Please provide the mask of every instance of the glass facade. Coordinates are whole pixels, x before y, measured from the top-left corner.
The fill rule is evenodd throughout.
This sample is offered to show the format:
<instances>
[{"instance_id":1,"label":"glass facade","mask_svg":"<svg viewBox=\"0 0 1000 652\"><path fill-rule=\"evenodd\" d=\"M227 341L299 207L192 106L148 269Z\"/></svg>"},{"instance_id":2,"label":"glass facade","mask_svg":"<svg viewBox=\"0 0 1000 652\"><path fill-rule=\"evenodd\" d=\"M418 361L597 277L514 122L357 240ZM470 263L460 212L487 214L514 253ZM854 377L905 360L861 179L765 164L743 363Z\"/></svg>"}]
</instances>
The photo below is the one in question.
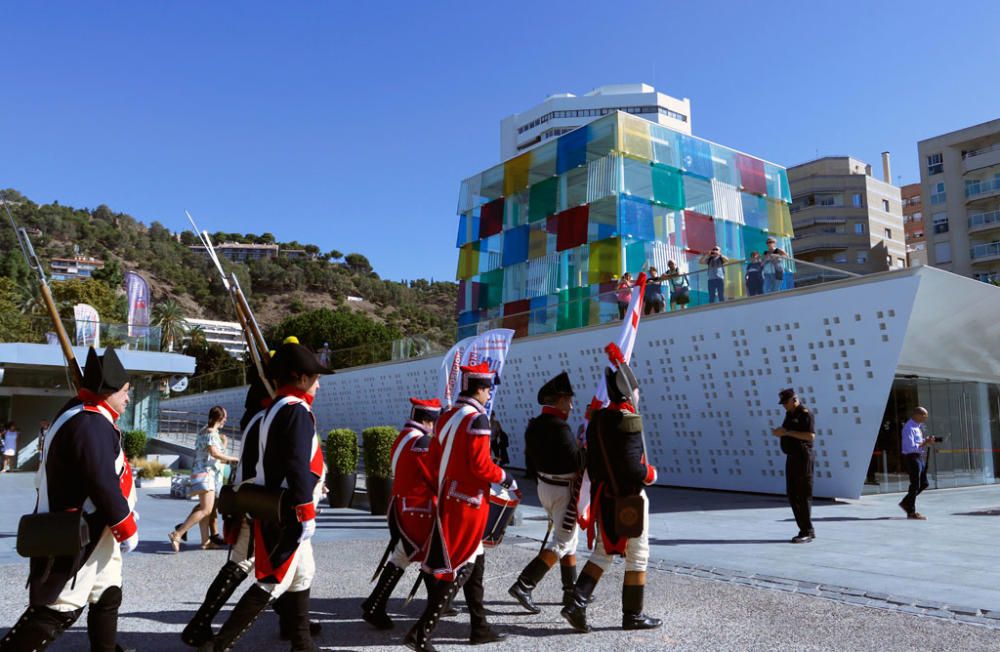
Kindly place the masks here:
<instances>
[{"instance_id":1,"label":"glass facade","mask_svg":"<svg viewBox=\"0 0 1000 652\"><path fill-rule=\"evenodd\" d=\"M672 259L683 274L700 271L699 257L718 244L725 256L735 261L766 248L766 238L774 235L780 248L791 255L790 191L785 169L725 147L684 134L620 111L604 117L468 179L461 184L457 241L459 294L457 305L459 338L477 333L481 324L503 324L521 336L545 333L616 320L615 281L626 271L635 275L647 265L663 272ZM726 297L735 298L745 295L741 270L726 268ZM690 277L692 304L707 302L707 275ZM794 262L788 261L782 283L785 288L794 287Z\"/></svg>"},{"instance_id":2,"label":"glass facade","mask_svg":"<svg viewBox=\"0 0 1000 652\"><path fill-rule=\"evenodd\" d=\"M928 461L928 479L931 489L997 483L1000 472L1000 384L969 382L929 378L897 376L894 381L865 482L863 493L906 492L909 480L901 459L901 429L917 406L925 407L930 413L924 428L925 434L944 438L942 442L931 449Z\"/></svg>"}]
</instances>

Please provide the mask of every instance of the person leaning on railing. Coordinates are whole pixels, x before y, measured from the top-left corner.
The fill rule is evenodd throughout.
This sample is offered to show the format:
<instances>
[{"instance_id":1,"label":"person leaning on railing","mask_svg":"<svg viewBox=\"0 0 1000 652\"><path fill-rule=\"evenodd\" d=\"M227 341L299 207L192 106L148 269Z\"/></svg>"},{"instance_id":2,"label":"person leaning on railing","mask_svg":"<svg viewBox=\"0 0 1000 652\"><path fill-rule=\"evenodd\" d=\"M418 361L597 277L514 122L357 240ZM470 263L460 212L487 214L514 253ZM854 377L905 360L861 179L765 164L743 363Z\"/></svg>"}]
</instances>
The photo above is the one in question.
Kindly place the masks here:
<instances>
[{"instance_id":1,"label":"person leaning on railing","mask_svg":"<svg viewBox=\"0 0 1000 652\"><path fill-rule=\"evenodd\" d=\"M709 303L722 302L725 300L724 292L725 274L724 266L730 261L725 257L721 253L720 247L716 246L711 249L709 253L702 255L700 262L708 267L708 281Z\"/></svg>"},{"instance_id":2,"label":"person leaning on railing","mask_svg":"<svg viewBox=\"0 0 1000 652\"><path fill-rule=\"evenodd\" d=\"M648 280L646 286L645 300L643 308L644 315L648 315L652 312L659 313L664 311L666 301L663 292L663 283L666 277L658 275L656 267L650 267Z\"/></svg>"},{"instance_id":3,"label":"person leaning on railing","mask_svg":"<svg viewBox=\"0 0 1000 652\"><path fill-rule=\"evenodd\" d=\"M663 277L669 281L670 287L670 309L673 310L678 307L683 310L687 308L690 298L689 292L690 286L687 275L681 273L674 260L668 260L667 269Z\"/></svg>"},{"instance_id":4,"label":"person leaning on railing","mask_svg":"<svg viewBox=\"0 0 1000 652\"><path fill-rule=\"evenodd\" d=\"M783 260L788 254L781 249L776 247L776 239L773 237L768 237L766 241L767 248L763 253L762 257L764 265L763 272L763 289L764 293L768 293L780 290L784 276L784 265Z\"/></svg>"},{"instance_id":5,"label":"person leaning on railing","mask_svg":"<svg viewBox=\"0 0 1000 652\"><path fill-rule=\"evenodd\" d=\"M631 274L626 271L622 276L616 289L616 296L619 313L619 319L623 319L631 299L631 293L633 285Z\"/></svg>"}]
</instances>

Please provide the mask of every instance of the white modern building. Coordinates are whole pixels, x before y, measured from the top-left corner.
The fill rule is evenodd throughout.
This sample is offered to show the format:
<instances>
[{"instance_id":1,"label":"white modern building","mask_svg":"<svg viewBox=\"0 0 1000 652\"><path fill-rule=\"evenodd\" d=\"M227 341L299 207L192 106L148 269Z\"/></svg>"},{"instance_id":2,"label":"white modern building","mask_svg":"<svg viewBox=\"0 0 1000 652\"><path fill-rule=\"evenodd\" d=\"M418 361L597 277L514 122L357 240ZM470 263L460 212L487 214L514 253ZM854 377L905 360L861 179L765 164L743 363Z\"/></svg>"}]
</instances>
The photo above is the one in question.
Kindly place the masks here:
<instances>
[{"instance_id":1,"label":"white modern building","mask_svg":"<svg viewBox=\"0 0 1000 652\"><path fill-rule=\"evenodd\" d=\"M678 99L657 91L653 86L643 83L600 86L580 97L571 93L558 93L549 96L541 103L531 108L503 119L500 128L501 160L505 161L550 140L586 124L602 116L618 111L634 114L656 123L686 134L691 134L691 112L689 99Z\"/></svg>"},{"instance_id":2,"label":"white modern building","mask_svg":"<svg viewBox=\"0 0 1000 652\"><path fill-rule=\"evenodd\" d=\"M906 490L899 452L901 427L918 404L930 409L927 432L946 439L930 463L932 487L996 483L1000 466L1000 361L994 346L1000 334L1000 288L925 266L879 273L735 301L643 317L631 363L642 385L641 405L649 456L660 472L660 485L784 494L784 456L770 429L781 424L784 413L777 400L779 390L793 386L817 417L815 495L829 497L856 497L865 492ZM581 406L587 403L606 367L605 345L618 338L618 322L574 330L514 339L496 396L496 409L511 437L512 466L523 466L523 433L528 421L539 409L534 400L539 386L563 369L569 373ZM335 427L360 431L373 425L402 425L409 411L409 396L433 397L438 391L441 358L437 355L412 360L346 369L324 379L313 407L320 435ZM168 409L200 413L218 403L241 415L246 388L236 388L164 401ZM582 409L571 417L573 428L583 421Z\"/></svg>"},{"instance_id":3,"label":"white modern building","mask_svg":"<svg viewBox=\"0 0 1000 652\"><path fill-rule=\"evenodd\" d=\"M187 328L200 327L205 334L207 342L221 345L233 358L242 359L246 350L245 342L240 324L236 322L220 321L202 319L186 318Z\"/></svg>"}]
</instances>

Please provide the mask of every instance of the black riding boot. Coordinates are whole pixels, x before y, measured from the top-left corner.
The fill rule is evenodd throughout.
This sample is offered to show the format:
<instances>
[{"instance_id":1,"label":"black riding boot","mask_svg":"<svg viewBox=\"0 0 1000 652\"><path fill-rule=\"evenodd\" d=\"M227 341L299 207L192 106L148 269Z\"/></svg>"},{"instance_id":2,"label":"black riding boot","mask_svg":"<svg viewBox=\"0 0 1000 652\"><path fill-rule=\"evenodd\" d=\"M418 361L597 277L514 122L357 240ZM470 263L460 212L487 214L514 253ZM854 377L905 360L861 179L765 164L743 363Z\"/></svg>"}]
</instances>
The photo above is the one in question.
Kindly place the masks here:
<instances>
[{"instance_id":1,"label":"black riding boot","mask_svg":"<svg viewBox=\"0 0 1000 652\"><path fill-rule=\"evenodd\" d=\"M279 621L279 639L283 641L291 641L292 637L292 631L295 627L294 614L294 610L289 606L288 597L289 593L286 591L272 603L272 610L278 615ZM322 630L322 625L318 622L310 621L309 626L310 635L314 638L319 636Z\"/></svg>"},{"instance_id":2,"label":"black riding boot","mask_svg":"<svg viewBox=\"0 0 1000 652\"><path fill-rule=\"evenodd\" d=\"M0 642L0 650L7 652L33 652L37 650L43 650L77 620L83 609L66 612L61 612L45 607L29 606L19 619Z\"/></svg>"},{"instance_id":3,"label":"black riding boot","mask_svg":"<svg viewBox=\"0 0 1000 652\"><path fill-rule=\"evenodd\" d=\"M508 593L513 597L529 612L536 615L542 611L534 602L531 593L550 568L541 558L536 557L523 569L516 582L509 588Z\"/></svg>"},{"instance_id":4,"label":"black riding boot","mask_svg":"<svg viewBox=\"0 0 1000 652\"><path fill-rule=\"evenodd\" d=\"M423 613L405 637L404 644L411 649L421 652L436 652L436 648L430 643L431 636L443 611L449 604L468 579L472 571L472 564L467 564L459 570L454 581L448 582L437 580L432 580L429 589L427 604Z\"/></svg>"},{"instance_id":5,"label":"black riding boot","mask_svg":"<svg viewBox=\"0 0 1000 652\"><path fill-rule=\"evenodd\" d=\"M598 580L586 572L580 575L574 587L571 605L563 607L561 614L575 630L586 633L590 632L591 628L586 619L586 609Z\"/></svg>"},{"instance_id":6,"label":"black riding boot","mask_svg":"<svg viewBox=\"0 0 1000 652\"><path fill-rule=\"evenodd\" d=\"M434 585L436 581L431 573L420 572L423 579L428 597L430 596ZM450 602L446 604L441 612L440 617L444 618L456 616L461 612Z\"/></svg>"},{"instance_id":7,"label":"black riding boot","mask_svg":"<svg viewBox=\"0 0 1000 652\"><path fill-rule=\"evenodd\" d=\"M243 595L235 606L229 617L214 638L199 647L199 652L226 652L232 648L240 637L245 633L271 600L271 594L254 583Z\"/></svg>"},{"instance_id":8,"label":"black riding boot","mask_svg":"<svg viewBox=\"0 0 1000 652\"><path fill-rule=\"evenodd\" d=\"M395 625L386 612L386 606L389 598L404 573L403 569L390 562L386 564L381 573L377 583L369 597L362 603L363 619L379 630L391 630Z\"/></svg>"},{"instance_id":9,"label":"black riding boot","mask_svg":"<svg viewBox=\"0 0 1000 652\"><path fill-rule=\"evenodd\" d=\"M312 639L309 616L310 589L301 591L285 593L286 599L283 613L287 614L288 623L291 627L290 632L291 652L312 652L317 649L314 644Z\"/></svg>"},{"instance_id":10,"label":"black riding boot","mask_svg":"<svg viewBox=\"0 0 1000 652\"><path fill-rule=\"evenodd\" d=\"M569 607L572 604L574 589L577 579L577 568L575 564L573 565L560 565L561 578L563 594L563 606Z\"/></svg>"},{"instance_id":11,"label":"black riding boot","mask_svg":"<svg viewBox=\"0 0 1000 652\"><path fill-rule=\"evenodd\" d=\"M485 606L483 602L484 594L484 586L485 556L480 554L472 565L472 571L463 588L464 595L469 612L471 628L470 637L470 643L474 645L502 641L506 639L506 635L496 632L487 622Z\"/></svg>"},{"instance_id":12,"label":"black riding boot","mask_svg":"<svg viewBox=\"0 0 1000 652\"><path fill-rule=\"evenodd\" d=\"M662 626L662 620L650 617L643 613L644 585L624 585L622 595L622 607L623 611L622 626L623 630L637 630L654 629Z\"/></svg>"},{"instance_id":13,"label":"black riding boot","mask_svg":"<svg viewBox=\"0 0 1000 652\"><path fill-rule=\"evenodd\" d=\"M204 600L194 616L181 633L181 639L187 645L193 647L199 647L212 638L212 621L239 585L248 575L237 563L230 561L222 567L208 589Z\"/></svg>"},{"instance_id":14,"label":"black riding boot","mask_svg":"<svg viewBox=\"0 0 1000 652\"><path fill-rule=\"evenodd\" d=\"M106 589L101 595L97 602L92 604L88 607L87 626L91 652L115 652L117 648L117 634L118 614L122 601L122 592L120 587L113 586Z\"/></svg>"}]
</instances>

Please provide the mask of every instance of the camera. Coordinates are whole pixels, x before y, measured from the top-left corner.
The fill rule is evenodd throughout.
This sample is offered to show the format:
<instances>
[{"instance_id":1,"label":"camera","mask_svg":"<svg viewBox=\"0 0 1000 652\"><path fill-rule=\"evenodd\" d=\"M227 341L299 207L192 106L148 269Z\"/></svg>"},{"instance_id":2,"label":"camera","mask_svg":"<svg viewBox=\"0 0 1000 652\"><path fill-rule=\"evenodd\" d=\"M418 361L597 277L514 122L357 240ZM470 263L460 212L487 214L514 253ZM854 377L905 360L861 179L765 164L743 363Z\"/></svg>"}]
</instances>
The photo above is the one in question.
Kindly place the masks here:
<instances>
[{"instance_id":1,"label":"camera","mask_svg":"<svg viewBox=\"0 0 1000 652\"><path fill-rule=\"evenodd\" d=\"M932 442L936 443L940 443L944 442L944 437L940 436L932 436L928 439Z\"/></svg>"}]
</instances>

